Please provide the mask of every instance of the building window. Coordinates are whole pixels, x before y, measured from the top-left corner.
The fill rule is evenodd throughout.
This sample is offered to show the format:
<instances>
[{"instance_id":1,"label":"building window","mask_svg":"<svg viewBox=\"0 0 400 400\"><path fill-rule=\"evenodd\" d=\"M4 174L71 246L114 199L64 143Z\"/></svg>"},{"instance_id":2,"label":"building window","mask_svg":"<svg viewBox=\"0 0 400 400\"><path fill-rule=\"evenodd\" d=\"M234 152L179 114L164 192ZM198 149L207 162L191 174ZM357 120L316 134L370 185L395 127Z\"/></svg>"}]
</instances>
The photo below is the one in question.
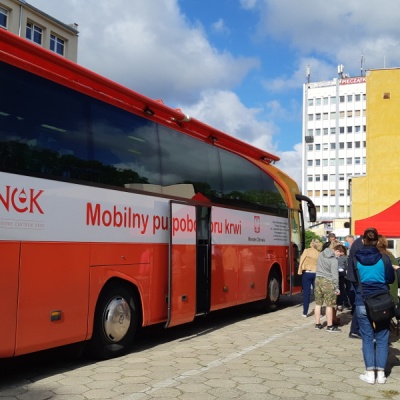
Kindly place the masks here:
<instances>
[{"instance_id":1,"label":"building window","mask_svg":"<svg viewBox=\"0 0 400 400\"><path fill-rule=\"evenodd\" d=\"M313 166L313 160L307 160L307 164L309 167Z\"/></svg>"},{"instance_id":2,"label":"building window","mask_svg":"<svg viewBox=\"0 0 400 400\"><path fill-rule=\"evenodd\" d=\"M348 126L347 129L347 133L352 133L352 126Z\"/></svg>"},{"instance_id":3,"label":"building window","mask_svg":"<svg viewBox=\"0 0 400 400\"><path fill-rule=\"evenodd\" d=\"M320 150L320 144L315 144L315 150L318 151Z\"/></svg>"},{"instance_id":4,"label":"building window","mask_svg":"<svg viewBox=\"0 0 400 400\"><path fill-rule=\"evenodd\" d=\"M320 196L320 190L315 190L315 196L318 197Z\"/></svg>"},{"instance_id":5,"label":"building window","mask_svg":"<svg viewBox=\"0 0 400 400\"><path fill-rule=\"evenodd\" d=\"M344 197L345 193L345 190L344 189L340 189L339 191L339 195L340 197Z\"/></svg>"},{"instance_id":6,"label":"building window","mask_svg":"<svg viewBox=\"0 0 400 400\"><path fill-rule=\"evenodd\" d=\"M327 174L323 174L323 181L328 181L328 175Z\"/></svg>"},{"instance_id":7,"label":"building window","mask_svg":"<svg viewBox=\"0 0 400 400\"><path fill-rule=\"evenodd\" d=\"M324 166L328 166L328 159L323 159L322 162L323 167Z\"/></svg>"},{"instance_id":8,"label":"building window","mask_svg":"<svg viewBox=\"0 0 400 400\"><path fill-rule=\"evenodd\" d=\"M358 102L361 100L361 95L360 94L356 94L355 97L355 101Z\"/></svg>"},{"instance_id":9,"label":"building window","mask_svg":"<svg viewBox=\"0 0 400 400\"><path fill-rule=\"evenodd\" d=\"M353 111L352 110L348 110L347 113L347 117L350 118L353 116Z\"/></svg>"},{"instance_id":10,"label":"building window","mask_svg":"<svg viewBox=\"0 0 400 400\"><path fill-rule=\"evenodd\" d=\"M335 133L336 135L336 127L331 127L330 129L330 133L334 135Z\"/></svg>"},{"instance_id":11,"label":"building window","mask_svg":"<svg viewBox=\"0 0 400 400\"><path fill-rule=\"evenodd\" d=\"M26 37L29 41L30 40L39 45L42 45L43 35L43 29L36 25L30 22L27 22L26 29Z\"/></svg>"},{"instance_id":12,"label":"building window","mask_svg":"<svg viewBox=\"0 0 400 400\"><path fill-rule=\"evenodd\" d=\"M308 190L307 192L307 196L309 197L313 197L313 191L312 190Z\"/></svg>"},{"instance_id":13,"label":"building window","mask_svg":"<svg viewBox=\"0 0 400 400\"><path fill-rule=\"evenodd\" d=\"M328 212L328 206L323 206L323 212L326 213Z\"/></svg>"},{"instance_id":14,"label":"building window","mask_svg":"<svg viewBox=\"0 0 400 400\"><path fill-rule=\"evenodd\" d=\"M344 158L339 158L338 163L339 166L344 166Z\"/></svg>"},{"instance_id":15,"label":"building window","mask_svg":"<svg viewBox=\"0 0 400 400\"><path fill-rule=\"evenodd\" d=\"M340 213L344 213L344 206L339 206L339 209Z\"/></svg>"},{"instance_id":16,"label":"building window","mask_svg":"<svg viewBox=\"0 0 400 400\"><path fill-rule=\"evenodd\" d=\"M348 95L347 97L347 101L350 102L354 101L353 100L353 96L352 95Z\"/></svg>"},{"instance_id":17,"label":"building window","mask_svg":"<svg viewBox=\"0 0 400 400\"><path fill-rule=\"evenodd\" d=\"M321 114L319 113L318 112L315 116L316 121L322 120L321 119Z\"/></svg>"},{"instance_id":18,"label":"building window","mask_svg":"<svg viewBox=\"0 0 400 400\"><path fill-rule=\"evenodd\" d=\"M334 191L336 190L330 190L330 196L333 196L334 197L336 192Z\"/></svg>"},{"instance_id":19,"label":"building window","mask_svg":"<svg viewBox=\"0 0 400 400\"><path fill-rule=\"evenodd\" d=\"M363 94L363 101L366 101L366 94Z\"/></svg>"},{"instance_id":20,"label":"building window","mask_svg":"<svg viewBox=\"0 0 400 400\"><path fill-rule=\"evenodd\" d=\"M366 157L362 157L364 158L362 159L364 166L366 163Z\"/></svg>"},{"instance_id":21,"label":"building window","mask_svg":"<svg viewBox=\"0 0 400 400\"><path fill-rule=\"evenodd\" d=\"M347 142L347 148L352 148L352 142Z\"/></svg>"},{"instance_id":22,"label":"building window","mask_svg":"<svg viewBox=\"0 0 400 400\"><path fill-rule=\"evenodd\" d=\"M332 143L331 142L330 147L331 150L335 150L336 148L336 143Z\"/></svg>"},{"instance_id":23,"label":"building window","mask_svg":"<svg viewBox=\"0 0 400 400\"><path fill-rule=\"evenodd\" d=\"M313 144L308 144L308 151L312 151L313 149Z\"/></svg>"},{"instance_id":24,"label":"building window","mask_svg":"<svg viewBox=\"0 0 400 400\"><path fill-rule=\"evenodd\" d=\"M366 132L366 125L363 125L363 132Z\"/></svg>"},{"instance_id":25,"label":"building window","mask_svg":"<svg viewBox=\"0 0 400 400\"><path fill-rule=\"evenodd\" d=\"M345 96L340 96L339 99L340 103L344 103L345 101Z\"/></svg>"},{"instance_id":26,"label":"building window","mask_svg":"<svg viewBox=\"0 0 400 400\"><path fill-rule=\"evenodd\" d=\"M321 134L321 129L319 128L318 127L315 131L316 136L320 136Z\"/></svg>"},{"instance_id":27,"label":"building window","mask_svg":"<svg viewBox=\"0 0 400 400\"><path fill-rule=\"evenodd\" d=\"M363 141L363 148L366 148L366 141Z\"/></svg>"},{"instance_id":28,"label":"building window","mask_svg":"<svg viewBox=\"0 0 400 400\"><path fill-rule=\"evenodd\" d=\"M336 175L334 174L330 174L330 182L335 182L336 180Z\"/></svg>"},{"instance_id":29,"label":"building window","mask_svg":"<svg viewBox=\"0 0 400 400\"><path fill-rule=\"evenodd\" d=\"M336 164L336 159L332 158L331 160L330 158L330 166L335 166Z\"/></svg>"},{"instance_id":30,"label":"building window","mask_svg":"<svg viewBox=\"0 0 400 400\"><path fill-rule=\"evenodd\" d=\"M331 104L336 104L336 97L332 97L330 98Z\"/></svg>"},{"instance_id":31,"label":"building window","mask_svg":"<svg viewBox=\"0 0 400 400\"><path fill-rule=\"evenodd\" d=\"M314 99L308 99L308 106L313 106L314 104Z\"/></svg>"},{"instance_id":32,"label":"building window","mask_svg":"<svg viewBox=\"0 0 400 400\"><path fill-rule=\"evenodd\" d=\"M321 105L321 98L317 98L316 100L316 104L317 106Z\"/></svg>"},{"instance_id":33,"label":"building window","mask_svg":"<svg viewBox=\"0 0 400 400\"><path fill-rule=\"evenodd\" d=\"M328 120L328 118L329 114L327 113L323 113L323 120Z\"/></svg>"},{"instance_id":34,"label":"building window","mask_svg":"<svg viewBox=\"0 0 400 400\"><path fill-rule=\"evenodd\" d=\"M313 121L313 114L309 114L308 116L308 120L311 121Z\"/></svg>"},{"instance_id":35,"label":"building window","mask_svg":"<svg viewBox=\"0 0 400 400\"><path fill-rule=\"evenodd\" d=\"M313 176L312 175L308 175L307 177L307 181L310 182L314 181L313 180Z\"/></svg>"},{"instance_id":36,"label":"building window","mask_svg":"<svg viewBox=\"0 0 400 400\"><path fill-rule=\"evenodd\" d=\"M315 177L315 181L318 182L320 182L321 178L320 175L316 175Z\"/></svg>"},{"instance_id":37,"label":"building window","mask_svg":"<svg viewBox=\"0 0 400 400\"><path fill-rule=\"evenodd\" d=\"M361 132L361 126L355 126L355 132L357 133Z\"/></svg>"},{"instance_id":38,"label":"building window","mask_svg":"<svg viewBox=\"0 0 400 400\"><path fill-rule=\"evenodd\" d=\"M339 174L339 181L344 181L344 174Z\"/></svg>"},{"instance_id":39,"label":"building window","mask_svg":"<svg viewBox=\"0 0 400 400\"><path fill-rule=\"evenodd\" d=\"M0 27L7 29L8 15L8 11L2 7L0 7Z\"/></svg>"},{"instance_id":40,"label":"building window","mask_svg":"<svg viewBox=\"0 0 400 400\"><path fill-rule=\"evenodd\" d=\"M344 142L340 142L339 145L339 149L344 149L345 147L345 146Z\"/></svg>"},{"instance_id":41,"label":"building window","mask_svg":"<svg viewBox=\"0 0 400 400\"><path fill-rule=\"evenodd\" d=\"M352 165L353 164L352 157L348 157L347 159L346 157L346 164L348 165Z\"/></svg>"},{"instance_id":42,"label":"building window","mask_svg":"<svg viewBox=\"0 0 400 400\"><path fill-rule=\"evenodd\" d=\"M361 145L360 141L356 141L355 144L355 148L360 148L361 146Z\"/></svg>"},{"instance_id":43,"label":"building window","mask_svg":"<svg viewBox=\"0 0 400 400\"><path fill-rule=\"evenodd\" d=\"M323 197L327 197L328 195L328 190L323 190Z\"/></svg>"},{"instance_id":44,"label":"building window","mask_svg":"<svg viewBox=\"0 0 400 400\"><path fill-rule=\"evenodd\" d=\"M345 111L340 111L339 115L342 120L345 116Z\"/></svg>"},{"instance_id":45,"label":"building window","mask_svg":"<svg viewBox=\"0 0 400 400\"><path fill-rule=\"evenodd\" d=\"M308 136L313 136L313 129L308 129Z\"/></svg>"},{"instance_id":46,"label":"building window","mask_svg":"<svg viewBox=\"0 0 400 400\"><path fill-rule=\"evenodd\" d=\"M328 97L324 97L323 99L323 103L324 105L328 105L329 104L329 100Z\"/></svg>"},{"instance_id":47,"label":"building window","mask_svg":"<svg viewBox=\"0 0 400 400\"><path fill-rule=\"evenodd\" d=\"M316 159L315 162L315 166L320 166L321 164L321 160L320 159Z\"/></svg>"},{"instance_id":48,"label":"building window","mask_svg":"<svg viewBox=\"0 0 400 400\"><path fill-rule=\"evenodd\" d=\"M328 150L329 148L329 147L328 143L323 143L323 150Z\"/></svg>"},{"instance_id":49,"label":"building window","mask_svg":"<svg viewBox=\"0 0 400 400\"><path fill-rule=\"evenodd\" d=\"M336 210L335 206L331 206L331 213L335 213L336 211Z\"/></svg>"},{"instance_id":50,"label":"building window","mask_svg":"<svg viewBox=\"0 0 400 400\"><path fill-rule=\"evenodd\" d=\"M50 50L62 56L66 55L65 54L65 41L59 37L53 34L51 34L50 37Z\"/></svg>"},{"instance_id":51,"label":"building window","mask_svg":"<svg viewBox=\"0 0 400 400\"><path fill-rule=\"evenodd\" d=\"M328 135L328 130L329 132L328 128L323 128L323 133L324 135Z\"/></svg>"},{"instance_id":52,"label":"building window","mask_svg":"<svg viewBox=\"0 0 400 400\"><path fill-rule=\"evenodd\" d=\"M331 112L330 115L331 120L332 119L336 119L336 112Z\"/></svg>"},{"instance_id":53,"label":"building window","mask_svg":"<svg viewBox=\"0 0 400 400\"><path fill-rule=\"evenodd\" d=\"M339 130L340 134L344 134L345 128L344 127L340 127Z\"/></svg>"},{"instance_id":54,"label":"building window","mask_svg":"<svg viewBox=\"0 0 400 400\"><path fill-rule=\"evenodd\" d=\"M360 117L361 115L361 110L355 110L355 115L356 117Z\"/></svg>"},{"instance_id":55,"label":"building window","mask_svg":"<svg viewBox=\"0 0 400 400\"><path fill-rule=\"evenodd\" d=\"M360 157L355 157L354 160L354 164L356 165L360 165L361 160Z\"/></svg>"}]
</instances>

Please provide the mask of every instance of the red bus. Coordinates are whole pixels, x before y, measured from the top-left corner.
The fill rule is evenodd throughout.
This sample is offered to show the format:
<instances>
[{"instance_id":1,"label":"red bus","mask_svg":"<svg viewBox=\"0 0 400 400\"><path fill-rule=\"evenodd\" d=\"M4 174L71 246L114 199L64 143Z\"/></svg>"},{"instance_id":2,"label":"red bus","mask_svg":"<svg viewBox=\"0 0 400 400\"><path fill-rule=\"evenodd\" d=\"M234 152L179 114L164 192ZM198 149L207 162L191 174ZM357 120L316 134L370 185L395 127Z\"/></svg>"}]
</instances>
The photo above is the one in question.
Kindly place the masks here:
<instances>
[{"instance_id":1,"label":"red bus","mask_svg":"<svg viewBox=\"0 0 400 400\"><path fill-rule=\"evenodd\" d=\"M0 329L0 357L5 358L84 341L88 351L100 358L110 358L124 353L131 344L138 328L163 322L168 327L193 321L196 316L224 308L257 301L267 305L277 303L281 294L297 293L302 289L296 276L298 257L304 246L304 220L302 202L307 203L309 220L315 221L315 208L311 200L300 194L297 183L273 165L278 157L251 146L184 114L126 88L8 32L0 30L0 74L2 85L0 100L0 250L1 264L0 299L2 320L7 329Z\"/></svg>"}]
</instances>

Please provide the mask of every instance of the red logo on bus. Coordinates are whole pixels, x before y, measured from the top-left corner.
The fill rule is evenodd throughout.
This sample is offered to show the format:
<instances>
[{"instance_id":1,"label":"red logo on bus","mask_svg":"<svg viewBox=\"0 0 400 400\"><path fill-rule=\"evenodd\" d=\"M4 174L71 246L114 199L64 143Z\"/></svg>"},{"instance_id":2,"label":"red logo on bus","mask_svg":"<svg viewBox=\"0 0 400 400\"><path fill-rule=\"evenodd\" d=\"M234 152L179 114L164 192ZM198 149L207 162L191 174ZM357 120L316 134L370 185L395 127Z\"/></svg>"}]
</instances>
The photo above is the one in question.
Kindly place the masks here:
<instances>
[{"instance_id":1,"label":"red logo on bus","mask_svg":"<svg viewBox=\"0 0 400 400\"><path fill-rule=\"evenodd\" d=\"M38 202L39 197L41 196L44 191L42 190L31 189L25 190L25 188L13 188L10 186L5 186L5 192L0 193L0 201L4 207L8 211L13 210L19 213L33 213L38 212L43 215L44 213Z\"/></svg>"},{"instance_id":2,"label":"red logo on bus","mask_svg":"<svg viewBox=\"0 0 400 400\"><path fill-rule=\"evenodd\" d=\"M258 216L254 216L254 232L256 233L260 233L260 217Z\"/></svg>"}]
</instances>

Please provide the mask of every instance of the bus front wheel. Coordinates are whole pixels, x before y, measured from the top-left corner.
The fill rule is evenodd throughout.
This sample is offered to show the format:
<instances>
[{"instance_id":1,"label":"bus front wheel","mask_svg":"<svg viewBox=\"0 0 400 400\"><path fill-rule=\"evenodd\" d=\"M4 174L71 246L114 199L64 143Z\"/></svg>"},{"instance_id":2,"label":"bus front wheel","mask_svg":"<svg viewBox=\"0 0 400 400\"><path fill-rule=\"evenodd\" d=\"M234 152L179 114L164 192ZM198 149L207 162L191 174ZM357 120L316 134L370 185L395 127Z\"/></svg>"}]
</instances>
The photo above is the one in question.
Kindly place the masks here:
<instances>
[{"instance_id":1,"label":"bus front wheel","mask_svg":"<svg viewBox=\"0 0 400 400\"><path fill-rule=\"evenodd\" d=\"M93 333L92 338L88 344L87 353L95 358L106 359L117 357L126 353L133 340L138 328L138 309L136 299L133 293L125 286L120 286L114 285L104 290L100 297L96 308Z\"/></svg>"}]
</instances>

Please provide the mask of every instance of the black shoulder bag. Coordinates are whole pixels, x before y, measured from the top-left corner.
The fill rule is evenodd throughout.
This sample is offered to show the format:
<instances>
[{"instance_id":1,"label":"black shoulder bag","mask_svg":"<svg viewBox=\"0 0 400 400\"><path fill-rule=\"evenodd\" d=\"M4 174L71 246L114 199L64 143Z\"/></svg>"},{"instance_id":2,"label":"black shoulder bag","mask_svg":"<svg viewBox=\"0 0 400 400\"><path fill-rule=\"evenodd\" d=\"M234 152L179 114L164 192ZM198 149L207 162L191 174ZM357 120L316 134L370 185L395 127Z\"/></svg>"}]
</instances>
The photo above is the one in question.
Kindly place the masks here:
<instances>
[{"instance_id":1,"label":"black shoulder bag","mask_svg":"<svg viewBox=\"0 0 400 400\"><path fill-rule=\"evenodd\" d=\"M355 266L356 273L361 295L364 301L368 317L374 322L379 322L386 321L392 319L395 315L395 305L394 300L389 291L380 291L371 295L367 297L364 296L363 290L357 266Z\"/></svg>"}]
</instances>

